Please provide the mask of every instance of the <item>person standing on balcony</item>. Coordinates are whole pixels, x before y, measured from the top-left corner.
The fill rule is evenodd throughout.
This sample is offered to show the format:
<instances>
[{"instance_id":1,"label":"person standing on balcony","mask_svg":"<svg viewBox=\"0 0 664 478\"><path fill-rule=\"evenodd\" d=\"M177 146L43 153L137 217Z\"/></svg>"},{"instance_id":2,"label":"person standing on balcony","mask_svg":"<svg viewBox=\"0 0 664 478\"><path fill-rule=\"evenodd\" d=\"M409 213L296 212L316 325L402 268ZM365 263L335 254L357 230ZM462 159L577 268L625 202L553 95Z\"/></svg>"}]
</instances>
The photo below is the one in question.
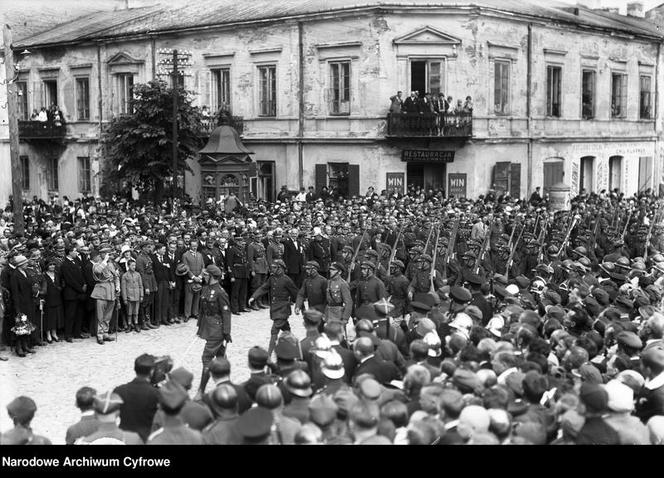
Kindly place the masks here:
<instances>
[{"instance_id":1,"label":"person standing on balcony","mask_svg":"<svg viewBox=\"0 0 664 478\"><path fill-rule=\"evenodd\" d=\"M465 102L463 106L463 112L465 113L472 114L473 110L473 105L472 98L471 96L467 96Z\"/></svg>"},{"instance_id":2,"label":"person standing on balcony","mask_svg":"<svg viewBox=\"0 0 664 478\"><path fill-rule=\"evenodd\" d=\"M45 107L42 107L38 115L37 120L44 123L48 121L48 115Z\"/></svg>"},{"instance_id":3,"label":"person standing on balcony","mask_svg":"<svg viewBox=\"0 0 664 478\"><path fill-rule=\"evenodd\" d=\"M390 97L391 104L389 110L390 113L399 114L402 112L403 104L402 95L402 91L398 91L396 95Z\"/></svg>"},{"instance_id":4,"label":"person standing on balcony","mask_svg":"<svg viewBox=\"0 0 664 478\"><path fill-rule=\"evenodd\" d=\"M415 91L411 91L410 95L403 103L403 108L406 113L419 113L419 102Z\"/></svg>"}]
</instances>

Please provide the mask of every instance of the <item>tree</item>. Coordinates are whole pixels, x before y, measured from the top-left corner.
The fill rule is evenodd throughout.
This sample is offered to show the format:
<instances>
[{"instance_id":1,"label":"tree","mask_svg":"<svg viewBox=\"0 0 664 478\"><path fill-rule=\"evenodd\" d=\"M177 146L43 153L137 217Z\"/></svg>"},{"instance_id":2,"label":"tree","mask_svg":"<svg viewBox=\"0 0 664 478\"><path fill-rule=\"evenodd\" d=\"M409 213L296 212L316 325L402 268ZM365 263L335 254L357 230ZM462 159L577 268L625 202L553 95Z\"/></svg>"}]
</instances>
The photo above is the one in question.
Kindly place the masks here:
<instances>
[{"instance_id":1,"label":"tree","mask_svg":"<svg viewBox=\"0 0 664 478\"><path fill-rule=\"evenodd\" d=\"M130 185L145 194L152 194L155 201L160 201L164 191L164 178L173 176L172 165L172 106L174 90L162 81L151 81L146 84L136 84L133 88L133 97L130 101L130 109L133 113L115 117L109 124L102 137L105 165L101 188L108 192L116 191ZM191 169L186 163L186 159L196 155L203 145L201 137L202 125L201 109L192 105L192 93L178 86L178 172Z\"/></svg>"}]
</instances>

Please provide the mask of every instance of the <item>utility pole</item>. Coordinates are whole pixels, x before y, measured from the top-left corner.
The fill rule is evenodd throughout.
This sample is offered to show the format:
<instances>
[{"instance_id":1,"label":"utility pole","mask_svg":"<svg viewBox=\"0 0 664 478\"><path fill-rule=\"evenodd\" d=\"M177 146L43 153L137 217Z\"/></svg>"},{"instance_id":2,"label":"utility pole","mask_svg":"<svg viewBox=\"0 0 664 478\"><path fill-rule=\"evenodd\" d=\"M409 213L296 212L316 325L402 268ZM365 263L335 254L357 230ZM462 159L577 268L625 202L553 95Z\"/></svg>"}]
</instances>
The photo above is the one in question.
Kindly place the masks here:
<instances>
[{"instance_id":1,"label":"utility pole","mask_svg":"<svg viewBox=\"0 0 664 478\"><path fill-rule=\"evenodd\" d=\"M16 81L18 74L15 68L12 47L12 35L11 28L5 24L3 30L4 54L4 59L6 72L7 102L10 149L12 184L13 208L13 219L15 232L19 234L23 234L25 229L24 224L22 189L22 171L19 156L18 106L17 104L18 92Z\"/></svg>"},{"instance_id":2,"label":"utility pole","mask_svg":"<svg viewBox=\"0 0 664 478\"><path fill-rule=\"evenodd\" d=\"M180 68L185 68L191 66L188 61L191 54L190 52L179 52L176 48L171 51L165 50L160 50L160 54L168 56L159 62L160 68L159 75L166 75L170 76L173 95L172 98L172 176L172 212L175 213L178 165L178 127L177 123L179 92L179 80L180 76L185 76L184 71L180 71ZM166 71L163 67L170 66L170 71ZM183 187L184 185L184 172L183 170Z\"/></svg>"}]
</instances>

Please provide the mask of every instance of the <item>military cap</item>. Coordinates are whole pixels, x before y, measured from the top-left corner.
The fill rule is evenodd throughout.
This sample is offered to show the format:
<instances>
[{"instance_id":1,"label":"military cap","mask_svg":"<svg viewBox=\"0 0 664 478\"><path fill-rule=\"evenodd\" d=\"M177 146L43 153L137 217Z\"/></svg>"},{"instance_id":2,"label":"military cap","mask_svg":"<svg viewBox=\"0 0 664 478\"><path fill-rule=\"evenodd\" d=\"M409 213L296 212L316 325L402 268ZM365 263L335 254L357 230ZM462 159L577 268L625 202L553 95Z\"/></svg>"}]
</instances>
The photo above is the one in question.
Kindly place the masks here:
<instances>
[{"instance_id":1,"label":"military cap","mask_svg":"<svg viewBox=\"0 0 664 478\"><path fill-rule=\"evenodd\" d=\"M581 386L579 394L582 403L589 409L594 412L600 412L605 411L608 407L608 394L602 385L589 382L584 382Z\"/></svg>"},{"instance_id":2,"label":"military cap","mask_svg":"<svg viewBox=\"0 0 664 478\"><path fill-rule=\"evenodd\" d=\"M434 322L430 319L426 318L421 318L416 326L415 331L419 336L424 337L428 333L436 330L436 326Z\"/></svg>"},{"instance_id":3,"label":"military cap","mask_svg":"<svg viewBox=\"0 0 664 478\"><path fill-rule=\"evenodd\" d=\"M309 404L310 420L320 427L325 427L332 423L336 419L338 410L339 408L331 396L325 394L321 394L312 398Z\"/></svg>"},{"instance_id":4,"label":"military cap","mask_svg":"<svg viewBox=\"0 0 664 478\"><path fill-rule=\"evenodd\" d=\"M462 257L471 258L477 258L477 256L475 252L471 250L467 250L463 255Z\"/></svg>"},{"instance_id":5,"label":"military cap","mask_svg":"<svg viewBox=\"0 0 664 478\"><path fill-rule=\"evenodd\" d=\"M390 266L398 267L403 271L405 268L405 266L401 260L396 259L391 262Z\"/></svg>"},{"instance_id":6,"label":"military cap","mask_svg":"<svg viewBox=\"0 0 664 478\"><path fill-rule=\"evenodd\" d=\"M483 318L483 314L480 308L474 305L469 305L465 308L464 312L469 315L472 319L478 323L480 323L481 322Z\"/></svg>"},{"instance_id":7,"label":"military cap","mask_svg":"<svg viewBox=\"0 0 664 478\"><path fill-rule=\"evenodd\" d=\"M293 360L299 358L299 352L296 344L289 340L285 340L281 336L275 347L275 352L278 359L285 360Z\"/></svg>"},{"instance_id":8,"label":"military cap","mask_svg":"<svg viewBox=\"0 0 664 478\"><path fill-rule=\"evenodd\" d=\"M318 324L322 321L324 314L319 311L315 309L309 309L303 312L303 317L304 321L308 323L313 325Z\"/></svg>"},{"instance_id":9,"label":"military cap","mask_svg":"<svg viewBox=\"0 0 664 478\"><path fill-rule=\"evenodd\" d=\"M30 397L24 396L19 396L7 405L7 411L10 417L11 418L21 423L24 423L30 421L37 409L35 402Z\"/></svg>"},{"instance_id":10,"label":"military cap","mask_svg":"<svg viewBox=\"0 0 664 478\"><path fill-rule=\"evenodd\" d=\"M217 278L222 276L222 272L220 268L213 264L209 264L206 268L205 271L213 277Z\"/></svg>"},{"instance_id":11,"label":"military cap","mask_svg":"<svg viewBox=\"0 0 664 478\"><path fill-rule=\"evenodd\" d=\"M618 343L630 348L641 349L643 345L642 341L636 333L628 331L622 331L616 335L616 340Z\"/></svg>"},{"instance_id":12,"label":"military cap","mask_svg":"<svg viewBox=\"0 0 664 478\"><path fill-rule=\"evenodd\" d=\"M344 246L342 249L342 253L345 252L351 252L349 253L354 254L354 249L350 246Z\"/></svg>"},{"instance_id":13,"label":"military cap","mask_svg":"<svg viewBox=\"0 0 664 478\"><path fill-rule=\"evenodd\" d=\"M450 296L455 302L462 303L468 303L472 301L472 296L471 292L467 289L463 287L455 286L450 289Z\"/></svg>"},{"instance_id":14,"label":"military cap","mask_svg":"<svg viewBox=\"0 0 664 478\"><path fill-rule=\"evenodd\" d=\"M478 276L480 275L472 273L467 275L466 280L469 283L478 286L482 285L485 282Z\"/></svg>"},{"instance_id":15,"label":"military cap","mask_svg":"<svg viewBox=\"0 0 664 478\"><path fill-rule=\"evenodd\" d=\"M410 305L413 309L414 310L421 313L426 313L430 311L431 307L426 304L423 303L418 301L414 301L410 303Z\"/></svg>"},{"instance_id":16,"label":"military cap","mask_svg":"<svg viewBox=\"0 0 664 478\"><path fill-rule=\"evenodd\" d=\"M383 298L383 299L373 304L374 309L376 313L380 316L386 316L390 314L394 310L395 306L390 302Z\"/></svg>"},{"instance_id":17,"label":"military cap","mask_svg":"<svg viewBox=\"0 0 664 478\"><path fill-rule=\"evenodd\" d=\"M94 409L97 414L103 415L107 415L116 411L119 411L122 406L124 402L122 398L117 394L109 391L103 394L96 396L94 400Z\"/></svg>"},{"instance_id":18,"label":"military cap","mask_svg":"<svg viewBox=\"0 0 664 478\"><path fill-rule=\"evenodd\" d=\"M258 442L263 440L269 436L273 422L273 415L271 411L263 407L252 407L240 416L236 423L236 431L246 442Z\"/></svg>"},{"instance_id":19,"label":"military cap","mask_svg":"<svg viewBox=\"0 0 664 478\"><path fill-rule=\"evenodd\" d=\"M282 269L286 270L286 265L284 261L280 259L275 259L277 260L272 261L272 265L275 265L282 268Z\"/></svg>"},{"instance_id":20,"label":"military cap","mask_svg":"<svg viewBox=\"0 0 664 478\"><path fill-rule=\"evenodd\" d=\"M378 258L379 255L378 252L372 249L369 249L364 252L365 256L371 256L377 258Z\"/></svg>"},{"instance_id":21,"label":"military cap","mask_svg":"<svg viewBox=\"0 0 664 478\"><path fill-rule=\"evenodd\" d=\"M182 367L180 367L174 370L173 370L168 374L171 380L175 381L183 387L188 390L192 385L194 376L191 372Z\"/></svg>"},{"instance_id":22,"label":"military cap","mask_svg":"<svg viewBox=\"0 0 664 478\"><path fill-rule=\"evenodd\" d=\"M293 395L299 397L306 398L312 395L311 379L307 373L302 370L294 370L287 376L284 384L286 389Z\"/></svg>"},{"instance_id":23,"label":"military cap","mask_svg":"<svg viewBox=\"0 0 664 478\"><path fill-rule=\"evenodd\" d=\"M161 386L159 390L159 402L161 406L170 410L177 410L181 408L188 398L187 393L183 386L175 381L171 380Z\"/></svg>"},{"instance_id":24,"label":"military cap","mask_svg":"<svg viewBox=\"0 0 664 478\"><path fill-rule=\"evenodd\" d=\"M380 396L382 392L382 389L378 381L370 377L368 377L358 382L358 388L360 393L360 397L363 397L369 400L377 400Z\"/></svg>"},{"instance_id":25,"label":"military cap","mask_svg":"<svg viewBox=\"0 0 664 478\"><path fill-rule=\"evenodd\" d=\"M509 297L512 297L512 294L509 293L506 288L499 284L495 284L493 288L494 292L494 295L500 299L503 300Z\"/></svg>"},{"instance_id":26,"label":"military cap","mask_svg":"<svg viewBox=\"0 0 664 478\"><path fill-rule=\"evenodd\" d=\"M341 263L339 262L333 262L330 266L330 268L332 268L338 271L344 276L346 275L347 271L346 267Z\"/></svg>"},{"instance_id":27,"label":"military cap","mask_svg":"<svg viewBox=\"0 0 664 478\"><path fill-rule=\"evenodd\" d=\"M506 276L496 273L493 277L493 282L502 286L505 287L508 285L508 280Z\"/></svg>"},{"instance_id":28,"label":"military cap","mask_svg":"<svg viewBox=\"0 0 664 478\"><path fill-rule=\"evenodd\" d=\"M610 302L610 298L609 295L606 290L603 289L598 287L599 288L594 288L591 293L592 296L596 299L599 304L603 306L607 306Z\"/></svg>"},{"instance_id":29,"label":"military cap","mask_svg":"<svg viewBox=\"0 0 664 478\"><path fill-rule=\"evenodd\" d=\"M321 269L320 268L320 266L318 262L313 260L312 261L308 261L306 262L305 267L311 267L316 269L317 270Z\"/></svg>"},{"instance_id":30,"label":"military cap","mask_svg":"<svg viewBox=\"0 0 664 478\"><path fill-rule=\"evenodd\" d=\"M361 266L361 268L369 268L373 270L375 270L376 267L374 263L369 261L362 261Z\"/></svg>"},{"instance_id":31,"label":"military cap","mask_svg":"<svg viewBox=\"0 0 664 478\"><path fill-rule=\"evenodd\" d=\"M227 358L220 357L216 357L210 362L208 366L210 373L214 376L222 377L220 376L230 375L231 371L231 367L230 363Z\"/></svg>"},{"instance_id":32,"label":"military cap","mask_svg":"<svg viewBox=\"0 0 664 478\"><path fill-rule=\"evenodd\" d=\"M617 272L612 272L608 275L610 276L612 280L616 281L618 283L623 283L627 281L628 280L627 276L621 273Z\"/></svg>"},{"instance_id":33,"label":"military cap","mask_svg":"<svg viewBox=\"0 0 664 478\"><path fill-rule=\"evenodd\" d=\"M523 275L518 275L515 279L517 286L521 289L527 289L530 285L530 279Z\"/></svg>"},{"instance_id":34,"label":"military cap","mask_svg":"<svg viewBox=\"0 0 664 478\"><path fill-rule=\"evenodd\" d=\"M619 295L615 300L614 302L615 306L626 311L631 311L633 308L633 302L627 297L623 295Z\"/></svg>"},{"instance_id":35,"label":"military cap","mask_svg":"<svg viewBox=\"0 0 664 478\"><path fill-rule=\"evenodd\" d=\"M425 261L430 263L433 261L432 257L428 254L423 254L419 256L418 261Z\"/></svg>"},{"instance_id":36,"label":"military cap","mask_svg":"<svg viewBox=\"0 0 664 478\"><path fill-rule=\"evenodd\" d=\"M553 274L554 272L553 267L547 264L538 264L536 267L536 271L539 272L549 274Z\"/></svg>"}]
</instances>

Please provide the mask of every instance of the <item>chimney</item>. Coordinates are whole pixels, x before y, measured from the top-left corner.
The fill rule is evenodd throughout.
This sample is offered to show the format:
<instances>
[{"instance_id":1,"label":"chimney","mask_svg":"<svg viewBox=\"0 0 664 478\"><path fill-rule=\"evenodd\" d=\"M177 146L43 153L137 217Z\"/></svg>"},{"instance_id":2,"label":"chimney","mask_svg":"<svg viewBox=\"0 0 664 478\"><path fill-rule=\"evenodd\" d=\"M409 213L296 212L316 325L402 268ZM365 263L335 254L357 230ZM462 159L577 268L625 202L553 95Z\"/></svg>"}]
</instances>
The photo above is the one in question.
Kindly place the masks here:
<instances>
[{"instance_id":1,"label":"chimney","mask_svg":"<svg viewBox=\"0 0 664 478\"><path fill-rule=\"evenodd\" d=\"M634 1L636 2L631 2L627 4L627 16L642 18L646 17L645 16L644 11L644 7L643 3L639 1Z\"/></svg>"}]
</instances>

